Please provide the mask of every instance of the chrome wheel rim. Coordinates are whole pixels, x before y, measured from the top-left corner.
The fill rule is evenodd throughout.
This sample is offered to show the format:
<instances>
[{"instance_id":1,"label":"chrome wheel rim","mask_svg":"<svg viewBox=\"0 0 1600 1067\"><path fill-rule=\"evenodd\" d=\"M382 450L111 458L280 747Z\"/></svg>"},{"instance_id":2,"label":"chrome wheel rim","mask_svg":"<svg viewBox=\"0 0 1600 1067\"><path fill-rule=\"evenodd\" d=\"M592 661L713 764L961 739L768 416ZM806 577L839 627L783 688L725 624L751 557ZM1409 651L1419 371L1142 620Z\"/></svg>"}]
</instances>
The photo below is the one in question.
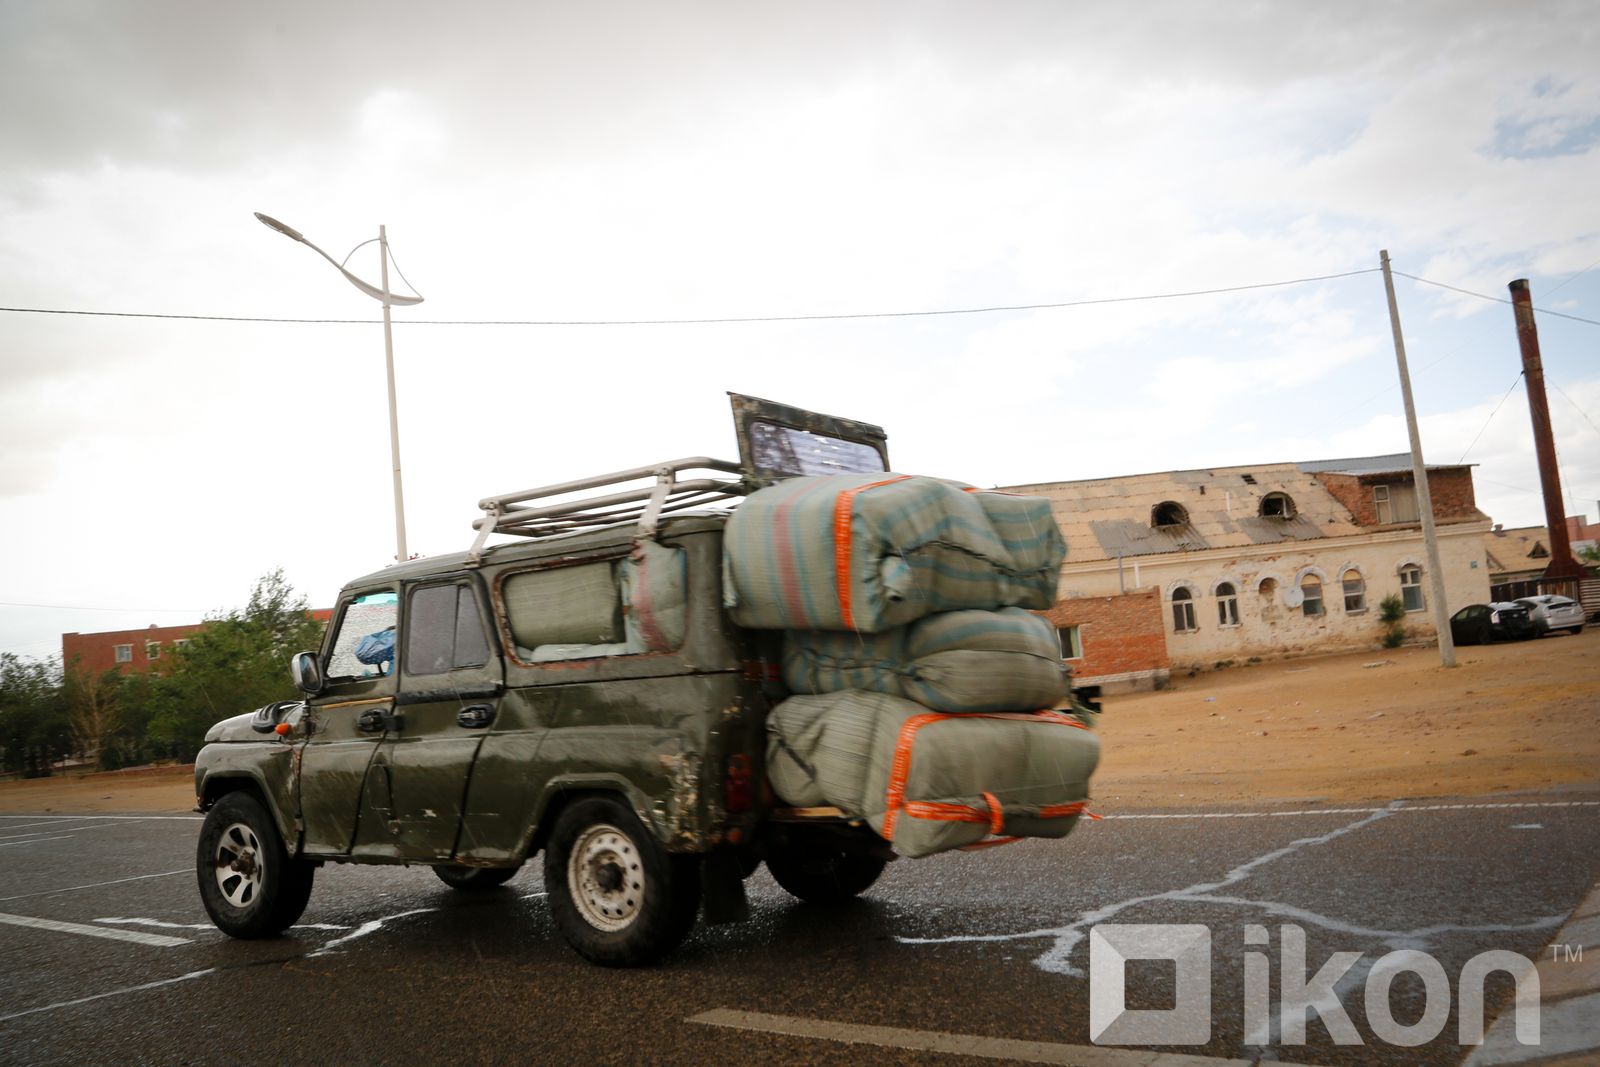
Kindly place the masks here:
<instances>
[{"instance_id":1,"label":"chrome wheel rim","mask_svg":"<svg viewBox=\"0 0 1600 1067\"><path fill-rule=\"evenodd\" d=\"M260 896L263 878L262 849L259 838L253 829L244 823L232 823L222 833L218 842L214 863L214 873L219 891L226 902L234 908L245 909L256 903Z\"/></svg>"},{"instance_id":2,"label":"chrome wheel rim","mask_svg":"<svg viewBox=\"0 0 1600 1067\"><path fill-rule=\"evenodd\" d=\"M614 826L599 824L586 829L574 843L567 865L567 882L570 896L583 919L594 928L607 932L619 931L631 925L638 916L647 888L640 853L631 838Z\"/></svg>"}]
</instances>

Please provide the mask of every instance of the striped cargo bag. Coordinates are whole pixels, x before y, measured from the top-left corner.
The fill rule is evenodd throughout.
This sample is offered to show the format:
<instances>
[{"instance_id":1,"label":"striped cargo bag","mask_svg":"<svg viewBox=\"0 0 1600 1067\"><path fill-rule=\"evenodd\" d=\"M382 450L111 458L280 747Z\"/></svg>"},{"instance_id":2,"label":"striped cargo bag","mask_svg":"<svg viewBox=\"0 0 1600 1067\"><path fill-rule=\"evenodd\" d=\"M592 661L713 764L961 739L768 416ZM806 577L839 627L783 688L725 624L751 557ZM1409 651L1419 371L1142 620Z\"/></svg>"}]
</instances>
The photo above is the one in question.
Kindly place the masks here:
<instances>
[{"instance_id":1,"label":"striped cargo bag","mask_svg":"<svg viewBox=\"0 0 1600 1067\"><path fill-rule=\"evenodd\" d=\"M784 646L784 678L789 689L800 694L832 693L852 688L913 699L932 711L959 713L1038 710L1055 706L1068 695L1068 675L1061 661L1058 633L1049 621L1017 607L992 611L960 611L927 615L911 624L873 635L834 631L787 631Z\"/></svg>"},{"instance_id":2,"label":"striped cargo bag","mask_svg":"<svg viewBox=\"0 0 1600 1067\"><path fill-rule=\"evenodd\" d=\"M793 478L750 494L732 514L724 536L725 598L734 623L748 628L880 632L935 612L1015 606L1042 609L1052 605L1065 546L1046 500L983 492L953 482L923 477L874 474Z\"/></svg>"},{"instance_id":3,"label":"striped cargo bag","mask_svg":"<svg viewBox=\"0 0 1600 1067\"><path fill-rule=\"evenodd\" d=\"M931 712L917 703L886 695L849 691L827 695L791 697L770 713L767 770L771 786L780 797L796 806L831 805L866 821L903 856L918 857L976 845L991 837L1064 837L1087 805L1089 779L1099 760L1099 741L1079 717L1053 711L956 715Z\"/></svg>"}]
</instances>

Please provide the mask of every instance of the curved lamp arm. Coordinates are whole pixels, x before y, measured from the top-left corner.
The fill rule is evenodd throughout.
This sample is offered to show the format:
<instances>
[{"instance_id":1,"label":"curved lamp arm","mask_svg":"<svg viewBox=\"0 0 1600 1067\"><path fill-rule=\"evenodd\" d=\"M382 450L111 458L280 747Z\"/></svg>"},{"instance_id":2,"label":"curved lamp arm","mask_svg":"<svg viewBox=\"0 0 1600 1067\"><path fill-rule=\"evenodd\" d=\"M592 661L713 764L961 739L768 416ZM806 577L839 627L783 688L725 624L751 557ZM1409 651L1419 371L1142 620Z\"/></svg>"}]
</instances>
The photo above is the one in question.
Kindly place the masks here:
<instances>
[{"instance_id":1,"label":"curved lamp arm","mask_svg":"<svg viewBox=\"0 0 1600 1067\"><path fill-rule=\"evenodd\" d=\"M377 300L399 306L421 304L424 298L419 295L398 295L370 285L346 269L319 247L304 237L300 232L273 218L256 211L254 216L265 225L297 242L304 244L319 254L338 270L353 286ZM387 256L387 247L383 251Z\"/></svg>"}]
</instances>

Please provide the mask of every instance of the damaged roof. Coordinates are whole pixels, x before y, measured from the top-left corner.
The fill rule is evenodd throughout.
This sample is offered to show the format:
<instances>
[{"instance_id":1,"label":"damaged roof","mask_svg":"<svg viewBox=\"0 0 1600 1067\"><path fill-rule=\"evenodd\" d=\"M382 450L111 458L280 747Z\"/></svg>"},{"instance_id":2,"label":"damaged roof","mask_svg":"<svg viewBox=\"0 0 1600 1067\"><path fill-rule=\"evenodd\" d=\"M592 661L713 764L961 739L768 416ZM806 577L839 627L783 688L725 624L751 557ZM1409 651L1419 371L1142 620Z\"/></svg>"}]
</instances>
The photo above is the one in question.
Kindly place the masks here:
<instances>
[{"instance_id":1,"label":"damaged roof","mask_svg":"<svg viewBox=\"0 0 1600 1067\"><path fill-rule=\"evenodd\" d=\"M1135 557L1186 551L1305 541L1359 534L1366 531L1310 470L1373 473L1389 470L1395 455L1304 464L1283 463L1160 473L1007 487L1011 491L1048 498L1068 544L1068 562ZM1154 525L1154 509L1165 501L1179 504L1188 520L1172 525ZM1289 516L1262 515L1262 499L1273 493L1285 494L1291 503ZM1409 454L1399 454L1405 470L1410 471Z\"/></svg>"},{"instance_id":2,"label":"damaged roof","mask_svg":"<svg viewBox=\"0 0 1600 1067\"><path fill-rule=\"evenodd\" d=\"M1522 528L1500 529L1484 535L1483 540L1486 551L1488 569L1492 574L1528 571L1543 571L1549 562L1548 531L1543 525Z\"/></svg>"}]
</instances>

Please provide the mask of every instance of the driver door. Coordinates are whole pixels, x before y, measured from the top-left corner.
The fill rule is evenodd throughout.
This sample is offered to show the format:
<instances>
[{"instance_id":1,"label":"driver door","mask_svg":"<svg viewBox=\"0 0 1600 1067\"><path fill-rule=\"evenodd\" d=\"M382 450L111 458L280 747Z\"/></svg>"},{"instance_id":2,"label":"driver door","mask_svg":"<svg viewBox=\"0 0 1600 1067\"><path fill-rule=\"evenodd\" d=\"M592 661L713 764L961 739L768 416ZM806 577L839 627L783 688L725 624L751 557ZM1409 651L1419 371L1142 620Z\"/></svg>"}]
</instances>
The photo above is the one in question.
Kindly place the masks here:
<instances>
[{"instance_id":1,"label":"driver door","mask_svg":"<svg viewBox=\"0 0 1600 1067\"><path fill-rule=\"evenodd\" d=\"M368 769L393 717L396 686L395 639L400 604L396 590L387 587L352 596L341 605L323 659L324 688L307 705L308 734L299 753L298 798L306 854L340 855L350 853Z\"/></svg>"}]
</instances>

